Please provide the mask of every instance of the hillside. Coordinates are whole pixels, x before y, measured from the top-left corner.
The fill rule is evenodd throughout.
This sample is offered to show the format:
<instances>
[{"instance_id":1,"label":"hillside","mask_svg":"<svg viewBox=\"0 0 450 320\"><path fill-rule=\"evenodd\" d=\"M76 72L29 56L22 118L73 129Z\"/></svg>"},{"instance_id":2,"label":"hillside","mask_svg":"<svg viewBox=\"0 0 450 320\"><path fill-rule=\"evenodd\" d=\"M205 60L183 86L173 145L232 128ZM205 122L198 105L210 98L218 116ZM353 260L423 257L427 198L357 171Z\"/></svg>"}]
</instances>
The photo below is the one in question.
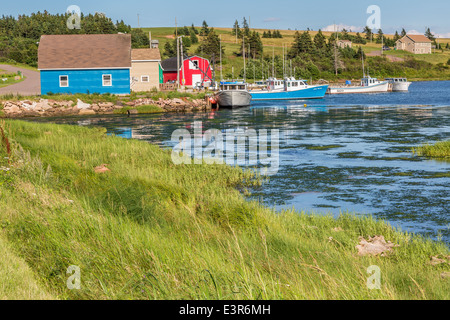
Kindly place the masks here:
<instances>
[{"instance_id":1,"label":"hillside","mask_svg":"<svg viewBox=\"0 0 450 320\"><path fill-rule=\"evenodd\" d=\"M417 64L412 66L395 63L390 63L387 69L391 72L386 74L386 68L385 64L379 71L376 66L380 63L379 58L371 58L372 55L376 56L381 50L381 44L367 42L365 45L357 44L353 44L356 51L360 45L369 58L367 63L372 64L372 68L373 76L383 77L398 76L407 76L414 80L446 80L450 79L450 71L447 64L450 59L450 50L445 49L441 51L440 50L430 55L416 55L403 51L397 51L393 50L385 52L388 58L389 62L396 60L402 62L413 59L418 61L422 68L417 69ZM234 74L237 78L239 73L243 68L243 61L242 57L237 57L234 53L240 51L242 44L242 40L233 35L231 28L213 28L221 38L223 47L225 53L223 57L223 71L224 77L231 77L234 68ZM263 45L263 50L264 58L271 61L273 55L281 57L283 53L283 45L290 49L294 40L295 30L279 30L284 38L261 38ZM174 39L175 28L172 27L168 28L143 28L142 30L147 34L151 32L153 40L159 40L160 44L161 52L164 53L164 47L167 42ZM361 75L362 71L360 62L355 61L348 63L349 72L344 72L337 78L342 79L351 78L358 79ZM323 73L320 77L329 80L336 80L333 74ZM188 52L191 54L195 53L200 44L193 44ZM257 31L260 35L269 30L259 29L251 29L251 31ZM439 39L440 44L450 43L450 39ZM322 32L328 40L333 33L331 32ZM312 38L317 34L317 31L309 31ZM394 35L386 35L386 37L392 39ZM312 76L316 81L319 77ZM348 33L353 36L357 33ZM202 37L198 36L201 42ZM435 68L434 72L429 71ZM442 63L442 67L437 65ZM430 62L432 65L425 64ZM216 70L220 70L218 66ZM302 33L305 31L298 31Z\"/></svg>"}]
</instances>

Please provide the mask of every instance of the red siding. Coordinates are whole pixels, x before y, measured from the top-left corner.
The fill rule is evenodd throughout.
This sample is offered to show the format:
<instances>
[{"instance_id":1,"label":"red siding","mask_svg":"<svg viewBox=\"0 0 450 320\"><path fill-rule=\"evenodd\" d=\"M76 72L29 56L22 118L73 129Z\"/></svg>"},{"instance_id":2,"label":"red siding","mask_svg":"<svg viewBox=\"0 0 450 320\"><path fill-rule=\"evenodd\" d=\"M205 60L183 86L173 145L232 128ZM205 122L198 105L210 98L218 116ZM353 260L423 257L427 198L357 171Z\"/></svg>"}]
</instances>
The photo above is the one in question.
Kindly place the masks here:
<instances>
[{"instance_id":1,"label":"red siding","mask_svg":"<svg viewBox=\"0 0 450 320\"><path fill-rule=\"evenodd\" d=\"M172 81L176 81L177 79L177 74L174 70L174 72L165 72L164 70L163 75L164 79L164 83L170 82Z\"/></svg>"},{"instance_id":2,"label":"red siding","mask_svg":"<svg viewBox=\"0 0 450 320\"><path fill-rule=\"evenodd\" d=\"M184 62L184 77L186 86L193 86L193 77L197 78L200 81L204 80L204 82L211 82L212 75L212 71L208 60L200 57L195 56L189 59L192 61L198 61L199 66L199 70L194 70L190 68L190 60L186 59ZM173 81L177 80L177 72L168 72L164 71L164 82ZM180 69L179 73L180 75L180 83L183 79L183 69ZM208 74L206 77L204 73ZM197 77L194 76L197 75Z\"/></svg>"}]
</instances>

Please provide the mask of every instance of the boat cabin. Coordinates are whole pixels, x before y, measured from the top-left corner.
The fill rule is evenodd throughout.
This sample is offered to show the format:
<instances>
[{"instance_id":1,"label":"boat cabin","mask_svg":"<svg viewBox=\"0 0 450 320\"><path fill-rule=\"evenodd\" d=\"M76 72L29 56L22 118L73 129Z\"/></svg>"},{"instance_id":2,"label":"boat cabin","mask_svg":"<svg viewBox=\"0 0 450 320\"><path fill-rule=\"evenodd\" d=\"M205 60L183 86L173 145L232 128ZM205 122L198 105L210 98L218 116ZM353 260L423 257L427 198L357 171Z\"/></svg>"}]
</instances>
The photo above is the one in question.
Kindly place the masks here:
<instances>
[{"instance_id":1,"label":"boat cabin","mask_svg":"<svg viewBox=\"0 0 450 320\"><path fill-rule=\"evenodd\" d=\"M409 81L405 78L386 78L386 81L389 81L391 83L405 83Z\"/></svg>"},{"instance_id":2,"label":"boat cabin","mask_svg":"<svg viewBox=\"0 0 450 320\"><path fill-rule=\"evenodd\" d=\"M247 91L247 88L248 84L244 82L239 82L235 81L237 82L221 82L220 85L220 90L223 91Z\"/></svg>"},{"instance_id":3,"label":"boat cabin","mask_svg":"<svg viewBox=\"0 0 450 320\"><path fill-rule=\"evenodd\" d=\"M297 80L294 78L286 78L285 80L271 79L269 79L268 83L268 87L271 91L275 90L292 91L297 91L297 90L306 88L308 86L306 80Z\"/></svg>"},{"instance_id":4,"label":"boat cabin","mask_svg":"<svg viewBox=\"0 0 450 320\"><path fill-rule=\"evenodd\" d=\"M361 86L366 87L382 83L377 78L373 78L369 76L370 77L365 77L362 79L361 80Z\"/></svg>"}]
</instances>

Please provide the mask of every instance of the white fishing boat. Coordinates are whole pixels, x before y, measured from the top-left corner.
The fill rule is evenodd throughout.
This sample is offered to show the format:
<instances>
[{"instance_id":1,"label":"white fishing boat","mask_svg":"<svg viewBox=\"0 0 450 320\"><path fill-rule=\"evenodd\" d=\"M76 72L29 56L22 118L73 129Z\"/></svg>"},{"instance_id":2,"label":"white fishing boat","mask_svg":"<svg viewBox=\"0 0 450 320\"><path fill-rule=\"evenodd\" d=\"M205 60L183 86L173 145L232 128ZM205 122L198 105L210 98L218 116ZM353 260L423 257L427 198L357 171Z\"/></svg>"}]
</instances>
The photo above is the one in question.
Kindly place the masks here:
<instances>
[{"instance_id":1,"label":"white fishing boat","mask_svg":"<svg viewBox=\"0 0 450 320\"><path fill-rule=\"evenodd\" d=\"M388 92L389 88L389 81L382 81L368 76L361 79L360 85L354 86L349 83L343 86L336 86L328 88L328 94L347 94L370 93L381 93Z\"/></svg>"},{"instance_id":2,"label":"white fishing boat","mask_svg":"<svg viewBox=\"0 0 450 320\"><path fill-rule=\"evenodd\" d=\"M387 78L386 81L388 81L392 87L392 91L395 92L405 92L409 91L409 88L412 83L410 82L405 78Z\"/></svg>"},{"instance_id":3,"label":"white fishing boat","mask_svg":"<svg viewBox=\"0 0 450 320\"><path fill-rule=\"evenodd\" d=\"M220 87L219 91L215 96L215 100L220 107L227 107L229 108L250 106L252 97L248 90L248 84L243 81L224 81L220 83Z\"/></svg>"}]
</instances>

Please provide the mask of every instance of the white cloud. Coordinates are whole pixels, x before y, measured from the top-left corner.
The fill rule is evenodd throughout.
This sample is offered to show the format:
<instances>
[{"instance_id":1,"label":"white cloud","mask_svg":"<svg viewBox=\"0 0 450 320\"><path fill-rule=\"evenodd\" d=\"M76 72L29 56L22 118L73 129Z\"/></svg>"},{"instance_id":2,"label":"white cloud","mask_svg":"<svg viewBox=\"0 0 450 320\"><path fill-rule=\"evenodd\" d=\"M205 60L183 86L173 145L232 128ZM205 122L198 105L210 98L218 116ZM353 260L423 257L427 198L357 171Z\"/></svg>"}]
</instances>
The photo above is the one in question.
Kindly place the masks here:
<instances>
[{"instance_id":1,"label":"white cloud","mask_svg":"<svg viewBox=\"0 0 450 320\"><path fill-rule=\"evenodd\" d=\"M448 33L434 33L436 34L432 33L436 36L434 37L441 38L446 38L446 39L450 38L450 32Z\"/></svg>"},{"instance_id":2,"label":"white cloud","mask_svg":"<svg viewBox=\"0 0 450 320\"><path fill-rule=\"evenodd\" d=\"M363 27L355 26L351 26L343 24L338 24L334 25L335 24L327 26L321 30L323 31L330 32L341 31L344 29L348 30L347 31L357 32L361 32L365 29Z\"/></svg>"},{"instance_id":3,"label":"white cloud","mask_svg":"<svg viewBox=\"0 0 450 320\"><path fill-rule=\"evenodd\" d=\"M406 34L415 35L422 35L425 33L421 32L420 32L416 30L410 30L406 32L408 33Z\"/></svg>"}]
</instances>

